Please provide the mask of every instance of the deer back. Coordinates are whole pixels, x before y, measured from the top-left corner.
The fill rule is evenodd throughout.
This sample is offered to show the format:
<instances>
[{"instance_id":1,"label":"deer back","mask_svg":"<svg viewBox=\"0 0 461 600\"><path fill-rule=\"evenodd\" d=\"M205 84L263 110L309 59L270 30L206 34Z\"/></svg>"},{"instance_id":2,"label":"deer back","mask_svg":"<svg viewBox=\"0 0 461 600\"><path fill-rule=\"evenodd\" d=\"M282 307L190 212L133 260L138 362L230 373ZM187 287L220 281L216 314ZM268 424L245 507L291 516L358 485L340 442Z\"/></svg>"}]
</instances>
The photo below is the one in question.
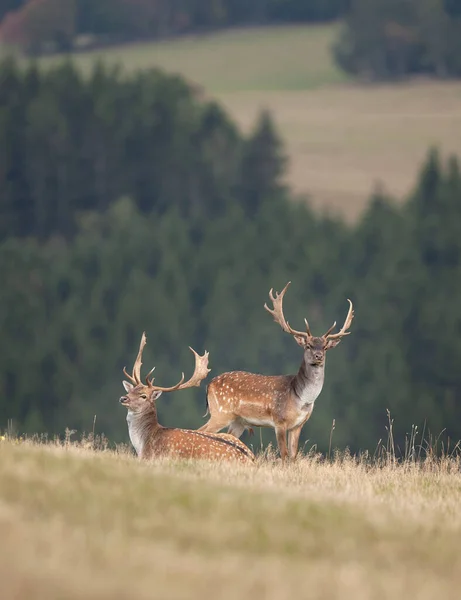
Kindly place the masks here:
<instances>
[{"instance_id":1,"label":"deer back","mask_svg":"<svg viewBox=\"0 0 461 600\"><path fill-rule=\"evenodd\" d=\"M241 371L231 371L219 375L212 380L208 387L208 395L214 395L215 401L224 409L234 410L246 404L251 405L256 411L259 406L262 410L279 405L285 405L291 393L291 386L294 376L290 375L270 376Z\"/></svg>"},{"instance_id":2,"label":"deer back","mask_svg":"<svg viewBox=\"0 0 461 600\"><path fill-rule=\"evenodd\" d=\"M172 429L164 428L155 435L151 441L147 443L143 454L145 459L154 456L167 456L188 459L200 459L221 461L226 460L235 460L246 463L255 461L254 454L246 445L237 438L231 435L222 433L202 433L198 431L179 429Z\"/></svg>"}]
</instances>

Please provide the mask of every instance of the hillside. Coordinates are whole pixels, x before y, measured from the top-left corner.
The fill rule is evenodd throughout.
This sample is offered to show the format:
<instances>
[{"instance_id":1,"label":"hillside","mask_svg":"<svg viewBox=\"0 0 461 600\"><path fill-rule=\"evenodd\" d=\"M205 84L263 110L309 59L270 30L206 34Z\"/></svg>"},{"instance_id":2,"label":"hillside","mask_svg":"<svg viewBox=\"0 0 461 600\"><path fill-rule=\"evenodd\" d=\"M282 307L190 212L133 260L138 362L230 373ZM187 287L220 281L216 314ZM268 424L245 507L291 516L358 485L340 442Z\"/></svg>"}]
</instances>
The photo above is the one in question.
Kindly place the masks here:
<instances>
[{"instance_id":1,"label":"hillside","mask_svg":"<svg viewBox=\"0 0 461 600\"><path fill-rule=\"evenodd\" d=\"M218 33L186 36L164 42L135 43L77 54L76 58L84 70L90 69L95 59L109 60L120 63L128 70L158 66L168 71L180 73L213 93L253 90L265 91L282 90L303 90L315 88L320 85L333 84L346 79L332 62L329 48L336 35L336 28L331 26L284 26L272 27L233 29ZM44 60L52 63L60 58L52 57Z\"/></svg>"},{"instance_id":2,"label":"hillside","mask_svg":"<svg viewBox=\"0 0 461 600\"><path fill-rule=\"evenodd\" d=\"M79 447L38 446L0 441L0 529L3 550L0 565L2 598L49 600L56 599L201 598L212 590L214 598L322 598L389 599L406 595L429 600L435 593L446 598L457 598L461 581L461 561L458 550L461 520L458 502L460 479L457 460L428 465L420 471L416 466L367 468L346 458L323 464L310 457L283 469L278 462L260 460L256 467L159 462L142 465L126 453L97 452Z\"/></svg>"},{"instance_id":3,"label":"hillside","mask_svg":"<svg viewBox=\"0 0 461 600\"><path fill-rule=\"evenodd\" d=\"M332 62L330 48L336 34L337 26L292 26L288 27L233 30L226 32L159 43L135 44L80 54L76 57L83 69L88 69L96 58L119 62L128 70L156 66L181 74L202 86L225 105L245 131L251 127L259 110L265 106L272 111L290 157L288 180L296 191L311 193L315 206L337 210L351 220L360 212L377 182L382 182L390 193L401 196L409 191L418 169L430 145L438 145L443 153L454 152L461 153L461 83L421 81L395 85L360 85L348 81Z\"/></svg>"}]
</instances>

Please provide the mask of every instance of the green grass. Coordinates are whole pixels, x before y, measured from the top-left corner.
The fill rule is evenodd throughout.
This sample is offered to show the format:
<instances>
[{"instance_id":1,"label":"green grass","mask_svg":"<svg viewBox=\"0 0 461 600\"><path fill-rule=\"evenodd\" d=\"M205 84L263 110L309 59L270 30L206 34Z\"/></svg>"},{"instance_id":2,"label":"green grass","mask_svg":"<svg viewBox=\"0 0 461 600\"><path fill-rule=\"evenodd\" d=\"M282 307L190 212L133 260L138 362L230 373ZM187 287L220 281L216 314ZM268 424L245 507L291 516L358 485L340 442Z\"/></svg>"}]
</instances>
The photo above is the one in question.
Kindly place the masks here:
<instances>
[{"instance_id":1,"label":"green grass","mask_svg":"<svg viewBox=\"0 0 461 600\"><path fill-rule=\"evenodd\" d=\"M155 598L202 598L211 592L216 599L243 597L273 599L296 598L329 599L388 599L406 596L429 600L435 593L446 598L457 598L461 581L461 557L458 551L461 529L459 460L449 458L439 463L369 466L343 456L328 464L310 455L284 468L272 458L260 458L255 466L161 461L143 464L124 452L97 452L79 445L61 446L4 441L0 443L0 533L1 537L0 586L2 598L28 599Z\"/></svg>"},{"instance_id":2,"label":"green grass","mask_svg":"<svg viewBox=\"0 0 461 600\"><path fill-rule=\"evenodd\" d=\"M128 71L141 68L158 67L171 72L178 72L212 92L255 90L312 89L321 85L336 83L346 78L334 65L330 56L330 46L336 36L336 26L291 26L263 28L236 29L209 35L189 36L170 41L132 44L74 55L84 70L90 69L95 59L119 63ZM60 58L44 59L45 63L53 63Z\"/></svg>"}]
</instances>

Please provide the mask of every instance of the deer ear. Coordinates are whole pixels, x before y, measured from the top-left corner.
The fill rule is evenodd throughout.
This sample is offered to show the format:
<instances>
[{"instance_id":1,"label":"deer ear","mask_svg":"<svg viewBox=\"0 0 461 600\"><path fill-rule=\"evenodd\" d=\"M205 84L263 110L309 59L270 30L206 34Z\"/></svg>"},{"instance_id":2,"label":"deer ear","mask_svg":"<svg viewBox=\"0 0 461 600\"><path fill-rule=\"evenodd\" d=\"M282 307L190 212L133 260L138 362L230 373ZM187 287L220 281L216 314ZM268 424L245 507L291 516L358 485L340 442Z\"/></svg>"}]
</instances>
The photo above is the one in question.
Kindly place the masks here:
<instances>
[{"instance_id":1,"label":"deer ear","mask_svg":"<svg viewBox=\"0 0 461 600\"><path fill-rule=\"evenodd\" d=\"M126 392L129 393L134 387L132 383L128 383L130 382L123 380L125 381L122 381L123 386Z\"/></svg>"},{"instance_id":2,"label":"deer ear","mask_svg":"<svg viewBox=\"0 0 461 600\"><path fill-rule=\"evenodd\" d=\"M332 340L328 340L328 341L325 347L325 350L328 350L335 347L340 343L341 339L334 339Z\"/></svg>"},{"instance_id":3,"label":"deer ear","mask_svg":"<svg viewBox=\"0 0 461 600\"><path fill-rule=\"evenodd\" d=\"M151 397L150 396L150 401L152 402L156 400L161 396L163 392L160 390L155 390L154 392L153 390Z\"/></svg>"},{"instance_id":4,"label":"deer ear","mask_svg":"<svg viewBox=\"0 0 461 600\"><path fill-rule=\"evenodd\" d=\"M293 335L295 340L298 344L299 345L304 348L306 347L306 338L302 336Z\"/></svg>"}]
</instances>

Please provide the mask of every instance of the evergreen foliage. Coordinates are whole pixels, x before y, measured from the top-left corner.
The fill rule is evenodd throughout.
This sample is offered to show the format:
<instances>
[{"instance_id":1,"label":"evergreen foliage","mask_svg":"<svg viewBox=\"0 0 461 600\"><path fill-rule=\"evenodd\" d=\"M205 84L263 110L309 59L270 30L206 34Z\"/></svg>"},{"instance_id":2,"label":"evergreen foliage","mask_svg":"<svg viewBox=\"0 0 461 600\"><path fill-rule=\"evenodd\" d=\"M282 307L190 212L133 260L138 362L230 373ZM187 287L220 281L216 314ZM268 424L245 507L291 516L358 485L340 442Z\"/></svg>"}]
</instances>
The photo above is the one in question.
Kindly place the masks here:
<instances>
[{"instance_id":1,"label":"evergreen foliage","mask_svg":"<svg viewBox=\"0 0 461 600\"><path fill-rule=\"evenodd\" d=\"M294 327L307 317L315 335L345 317L349 297L357 310L351 333L327 358L325 387L303 435L325 451L333 418L336 422L334 445L373 449L385 433L386 408L393 414L396 440L402 445L413 423L437 435L443 428L452 440L461 438L461 345L456 335L461 329L461 238L461 175L456 158L444 163L435 150L430 153L408 203L399 206L377 190L363 219L353 226L314 213L307 204L294 201L282 183L286 158L268 113L262 113L250 136L244 138L217 104L199 102L181 79L152 71L128 77L100 65L84 80L70 63L43 74L34 66L22 71L9 60L0 66L0 137L4 151L0 156L0 273L3 281L0 297L0 429L12 418L21 431L61 433L67 428L89 431L97 414L97 428L116 440L126 440L125 414L118 405L123 366L132 364L143 329L149 334L144 366L155 366L159 385L170 385L182 371L190 372L194 365L188 346L210 351L211 377L226 370L241 369L270 374L295 372L301 361L299 346L277 326L262 308L271 287L280 290L289 279L293 282L286 300L286 313ZM162 423L193 428L203 423L206 389L202 388L165 396L158 402Z\"/></svg>"},{"instance_id":2,"label":"evergreen foliage","mask_svg":"<svg viewBox=\"0 0 461 600\"><path fill-rule=\"evenodd\" d=\"M221 213L228 194L239 185L242 144L235 127L216 103L199 104L188 86L178 76L166 76L155 70L123 78L117 69L96 65L90 77L86 80L70 62L39 75L35 64L23 71L9 58L0 65L0 135L7 152L1 155L0 186L0 239L10 235L34 235L45 238L56 232L69 237L75 230L76 215L85 210L105 210L113 200L125 195L133 197L142 212L164 212L174 203L184 217Z\"/></svg>"},{"instance_id":3,"label":"evergreen foliage","mask_svg":"<svg viewBox=\"0 0 461 600\"><path fill-rule=\"evenodd\" d=\"M0 7L0 20L4 17L0 27L0 38L6 43L20 46L30 53L36 54L46 50L65 51L78 35L90 36L93 44L148 38L154 39L196 31L206 31L224 27L253 24L289 22L315 22L332 20L343 14L350 1L347 0L238 0L118 0L6 0L5 8Z\"/></svg>"},{"instance_id":4,"label":"evergreen foliage","mask_svg":"<svg viewBox=\"0 0 461 600\"><path fill-rule=\"evenodd\" d=\"M449 0L351 0L351 5L346 17L344 27L334 48L337 63L347 72L363 77L377 79L397 79L413 74L429 74L439 77L459 77L461 73L461 12L455 8L457 3Z\"/></svg>"}]
</instances>

